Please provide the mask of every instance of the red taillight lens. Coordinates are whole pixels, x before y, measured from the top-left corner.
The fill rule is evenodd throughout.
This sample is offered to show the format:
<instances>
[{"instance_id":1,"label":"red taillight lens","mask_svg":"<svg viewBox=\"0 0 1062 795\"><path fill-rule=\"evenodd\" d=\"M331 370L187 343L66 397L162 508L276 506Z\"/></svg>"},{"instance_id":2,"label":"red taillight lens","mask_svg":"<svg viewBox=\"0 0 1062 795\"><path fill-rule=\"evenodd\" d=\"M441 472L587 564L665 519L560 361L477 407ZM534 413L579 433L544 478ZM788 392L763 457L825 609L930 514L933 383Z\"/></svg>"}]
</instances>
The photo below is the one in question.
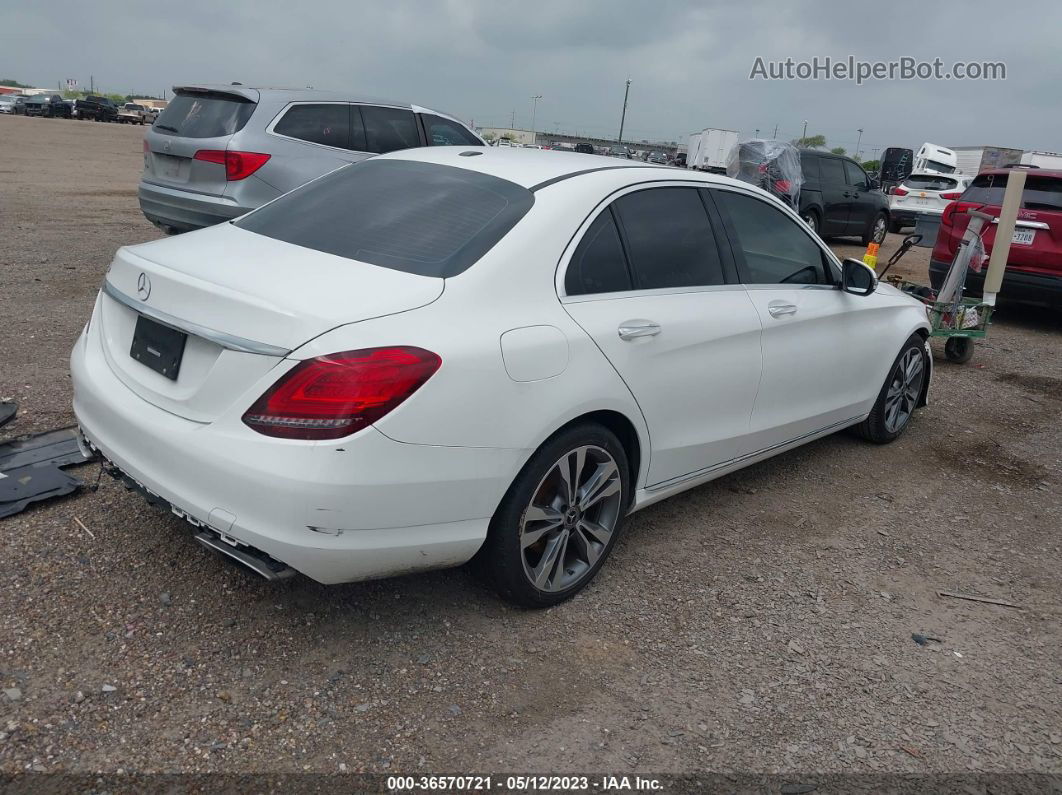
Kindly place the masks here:
<instances>
[{"instance_id":1,"label":"red taillight lens","mask_svg":"<svg viewBox=\"0 0 1062 795\"><path fill-rule=\"evenodd\" d=\"M909 191L901 186L895 186L892 190L892 195L905 196L909 194Z\"/></svg>"},{"instance_id":2,"label":"red taillight lens","mask_svg":"<svg viewBox=\"0 0 1062 795\"><path fill-rule=\"evenodd\" d=\"M295 366L252 405L243 416L243 422L256 431L269 436L294 439L333 439L347 436L385 416L423 385L441 367L441 358L434 353L417 347L402 346L356 350L306 360Z\"/></svg>"},{"instance_id":3,"label":"red taillight lens","mask_svg":"<svg viewBox=\"0 0 1062 795\"><path fill-rule=\"evenodd\" d=\"M774 181L774 187L775 191L779 192L784 194L789 192L791 184L789 180L779 179Z\"/></svg>"},{"instance_id":4,"label":"red taillight lens","mask_svg":"<svg viewBox=\"0 0 1062 795\"><path fill-rule=\"evenodd\" d=\"M950 201L959 199L963 192L960 191L953 192L948 192L940 193L939 197Z\"/></svg>"},{"instance_id":5,"label":"red taillight lens","mask_svg":"<svg viewBox=\"0 0 1062 795\"><path fill-rule=\"evenodd\" d=\"M963 213L970 209L979 209L985 205L974 202L969 202L953 201L945 207L942 213L941 222L941 226L952 226L954 223L954 216L958 213Z\"/></svg>"},{"instance_id":6,"label":"red taillight lens","mask_svg":"<svg viewBox=\"0 0 1062 795\"><path fill-rule=\"evenodd\" d=\"M240 181L249 176L259 169L270 159L270 155L262 153L216 150L199 150L194 154L194 159L202 161L224 165L226 170L226 181Z\"/></svg>"}]
</instances>

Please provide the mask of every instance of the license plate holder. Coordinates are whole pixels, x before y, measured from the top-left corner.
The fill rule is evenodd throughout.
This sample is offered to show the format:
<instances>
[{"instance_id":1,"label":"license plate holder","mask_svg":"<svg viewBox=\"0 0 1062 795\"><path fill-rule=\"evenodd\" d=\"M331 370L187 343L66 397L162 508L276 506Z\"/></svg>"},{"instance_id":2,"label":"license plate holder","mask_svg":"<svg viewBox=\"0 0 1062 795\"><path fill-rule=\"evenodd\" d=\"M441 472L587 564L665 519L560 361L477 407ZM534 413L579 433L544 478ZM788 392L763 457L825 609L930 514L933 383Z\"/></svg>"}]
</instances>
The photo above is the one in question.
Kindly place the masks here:
<instances>
[{"instance_id":1,"label":"license plate holder","mask_svg":"<svg viewBox=\"0 0 1062 795\"><path fill-rule=\"evenodd\" d=\"M134 330L130 351L130 356L150 369L171 380L176 381L179 372L187 337L185 333L157 322L143 315L139 315Z\"/></svg>"},{"instance_id":2,"label":"license plate holder","mask_svg":"<svg viewBox=\"0 0 1062 795\"><path fill-rule=\"evenodd\" d=\"M1030 229L1022 229L1014 229L1012 237L1012 245L1033 245L1036 230Z\"/></svg>"}]
</instances>

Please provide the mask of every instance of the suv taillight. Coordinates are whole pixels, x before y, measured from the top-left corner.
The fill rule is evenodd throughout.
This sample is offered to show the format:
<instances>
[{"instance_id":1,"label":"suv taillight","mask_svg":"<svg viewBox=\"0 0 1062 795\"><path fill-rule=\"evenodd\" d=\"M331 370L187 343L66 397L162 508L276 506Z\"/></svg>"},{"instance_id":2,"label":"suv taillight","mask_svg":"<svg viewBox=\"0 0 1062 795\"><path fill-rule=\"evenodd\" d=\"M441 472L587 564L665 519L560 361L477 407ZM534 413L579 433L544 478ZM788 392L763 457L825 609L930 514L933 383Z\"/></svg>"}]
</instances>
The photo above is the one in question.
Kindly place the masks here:
<instances>
[{"instance_id":1,"label":"suv taillight","mask_svg":"<svg viewBox=\"0 0 1062 795\"><path fill-rule=\"evenodd\" d=\"M242 417L244 423L256 431L268 436L293 439L333 439L347 436L380 419L399 405L424 384L441 367L441 358L434 353L417 347L401 346L355 350L323 356L301 362L289 371L254 403Z\"/></svg>"},{"instance_id":2,"label":"suv taillight","mask_svg":"<svg viewBox=\"0 0 1062 795\"><path fill-rule=\"evenodd\" d=\"M944 192L939 194L939 197L950 201L959 199L963 193L960 191L953 191L951 192Z\"/></svg>"},{"instance_id":3,"label":"suv taillight","mask_svg":"<svg viewBox=\"0 0 1062 795\"><path fill-rule=\"evenodd\" d=\"M217 150L198 150L193 159L213 163L225 165L226 181L237 181L248 177L264 165L270 158L270 154L248 152Z\"/></svg>"},{"instance_id":4,"label":"suv taillight","mask_svg":"<svg viewBox=\"0 0 1062 795\"><path fill-rule=\"evenodd\" d=\"M954 216L958 213L964 213L968 210L972 209L977 210L985 205L975 202L969 202L953 201L945 207L942 213L940 222L942 226L952 226L954 223Z\"/></svg>"},{"instance_id":5,"label":"suv taillight","mask_svg":"<svg viewBox=\"0 0 1062 795\"><path fill-rule=\"evenodd\" d=\"M900 196L904 196L908 195L909 191L901 186L895 186L890 193L893 195Z\"/></svg>"}]
</instances>

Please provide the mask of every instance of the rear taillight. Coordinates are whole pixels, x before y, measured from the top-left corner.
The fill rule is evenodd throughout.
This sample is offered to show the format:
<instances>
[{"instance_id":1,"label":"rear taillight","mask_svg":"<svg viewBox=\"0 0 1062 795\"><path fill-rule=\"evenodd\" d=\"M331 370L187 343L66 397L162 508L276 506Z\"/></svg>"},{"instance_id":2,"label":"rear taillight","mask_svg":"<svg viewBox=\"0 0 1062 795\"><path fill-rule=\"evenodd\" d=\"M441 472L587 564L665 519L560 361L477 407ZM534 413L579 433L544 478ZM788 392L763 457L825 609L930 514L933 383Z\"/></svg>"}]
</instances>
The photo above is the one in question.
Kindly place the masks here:
<instances>
[{"instance_id":1,"label":"rear taillight","mask_svg":"<svg viewBox=\"0 0 1062 795\"><path fill-rule=\"evenodd\" d=\"M964 213L969 209L977 210L985 205L974 202L969 202L953 201L946 206L942 213L940 224L943 226L952 226L955 220L954 217L957 213Z\"/></svg>"},{"instance_id":2,"label":"rear taillight","mask_svg":"<svg viewBox=\"0 0 1062 795\"><path fill-rule=\"evenodd\" d=\"M774 187L775 191L779 192L784 194L789 193L791 185L789 180L782 179L774 180Z\"/></svg>"},{"instance_id":3,"label":"rear taillight","mask_svg":"<svg viewBox=\"0 0 1062 795\"><path fill-rule=\"evenodd\" d=\"M319 357L301 362L289 371L246 411L242 419L251 429L268 436L295 439L333 439L347 436L380 419L399 405L424 384L441 367L441 358L434 353L417 347L402 346L356 350Z\"/></svg>"},{"instance_id":4,"label":"rear taillight","mask_svg":"<svg viewBox=\"0 0 1062 795\"><path fill-rule=\"evenodd\" d=\"M939 198L945 199L951 201L959 199L963 193L960 191L954 191L952 192L944 192L939 194Z\"/></svg>"},{"instance_id":5,"label":"rear taillight","mask_svg":"<svg viewBox=\"0 0 1062 795\"><path fill-rule=\"evenodd\" d=\"M895 186L891 192L892 195L901 196L905 196L909 194L908 190L901 186Z\"/></svg>"},{"instance_id":6,"label":"rear taillight","mask_svg":"<svg viewBox=\"0 0 1062 795\"><path fill-rule=\"evenodd\" d=\"M226 181L237 181L248 177L260 168L270 159L270 155L262 153L216 150L198 150L193 159L202 161L224 165L226 172Z\"/></svg>"}]
</instances>

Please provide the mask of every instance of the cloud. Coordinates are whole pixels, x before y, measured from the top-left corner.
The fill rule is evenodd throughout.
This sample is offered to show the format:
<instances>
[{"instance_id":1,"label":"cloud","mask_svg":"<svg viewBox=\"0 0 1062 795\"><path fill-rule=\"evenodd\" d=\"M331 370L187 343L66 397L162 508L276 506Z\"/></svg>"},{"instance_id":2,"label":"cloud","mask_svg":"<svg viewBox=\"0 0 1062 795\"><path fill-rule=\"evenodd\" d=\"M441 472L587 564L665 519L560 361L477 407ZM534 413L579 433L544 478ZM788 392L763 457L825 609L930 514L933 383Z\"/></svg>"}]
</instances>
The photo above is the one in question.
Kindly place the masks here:
<instances>
[{"instance_id":1,"label":"cloud","mask_svg":"<svg viewBox=\"0 0 1062 795\"><path fill-rule=\"evenodd\" d=\"M479 0L296 3L200 0L147 4L114 0L7 1L0 17L0 49L5 76L49 87L69 77L113 91L157 94L177 83L206 81L348 89L356 93L404 99L444 110L484 125L530 124L531 94L543 94L536 115L537 127L613 136L618 129L625 79L632 81L626 128L632 138L675 140L707 125L769 135L777 125L780 137L798 136L807 118L809 132L825 134L830 143L854 150L859 127L865 157L878 147L933 142L956 145L976 143L1061 150L1062 105L1056 101L1062 68L1054 35L1062 21L1062 5L1042 1L1023 4L1023 18L1036 24L992 25L970 4L895 2L874 7L813 0L806 3L659 1L647 5L598 0L539 0L534 3ZM861 86L841 81L749 81L753 60L849 56L867 60L900 58L1004 61L1009 72L1007 81L872 81Z\"/></svg>"}]
</instances>

